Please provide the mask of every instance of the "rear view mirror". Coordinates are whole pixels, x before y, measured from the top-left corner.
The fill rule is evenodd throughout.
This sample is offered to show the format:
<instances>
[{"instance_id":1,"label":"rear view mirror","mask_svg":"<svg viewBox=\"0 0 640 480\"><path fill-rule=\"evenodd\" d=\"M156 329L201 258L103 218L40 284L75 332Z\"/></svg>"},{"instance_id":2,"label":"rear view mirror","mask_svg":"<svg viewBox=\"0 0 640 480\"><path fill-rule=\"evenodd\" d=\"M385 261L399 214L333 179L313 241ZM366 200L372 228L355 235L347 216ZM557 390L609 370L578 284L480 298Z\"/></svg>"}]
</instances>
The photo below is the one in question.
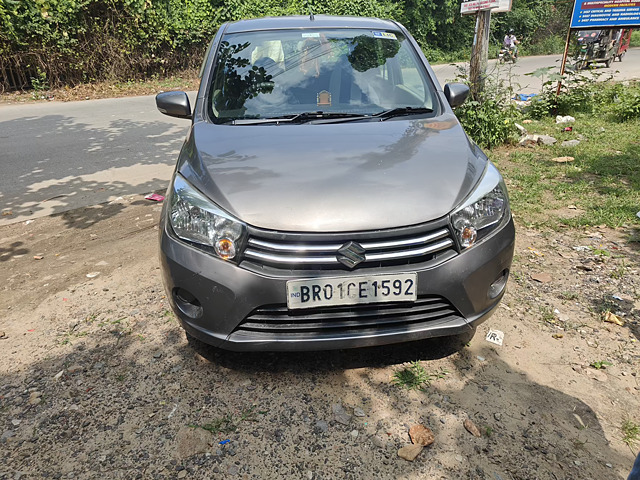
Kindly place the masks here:
<instances>
[{"instance_id":1,"label":"rear view mirror","mask_svg":"<svg viewBox=\"0 0 640 480\"><path fill-rule=\"evenodd\" d=\"M470 90L468 86L464 84L460 83L449 83L444 86L444 93L447 100L451 107L454 108L463 104L469 94Z\"/></svg>"},{"instance_id":2,"label":"rear view mirror","mask_svg":"<svg viewBox=\"0 0 640 480\"><path fill-rule=\"evenodd\" d=\"M191 119L191 111L189 99L186 93L182 91L172 91L170 92L163 92L156 95L156 106L161 113L178 118L184 118Z\"/></svg>"}]
</instances>

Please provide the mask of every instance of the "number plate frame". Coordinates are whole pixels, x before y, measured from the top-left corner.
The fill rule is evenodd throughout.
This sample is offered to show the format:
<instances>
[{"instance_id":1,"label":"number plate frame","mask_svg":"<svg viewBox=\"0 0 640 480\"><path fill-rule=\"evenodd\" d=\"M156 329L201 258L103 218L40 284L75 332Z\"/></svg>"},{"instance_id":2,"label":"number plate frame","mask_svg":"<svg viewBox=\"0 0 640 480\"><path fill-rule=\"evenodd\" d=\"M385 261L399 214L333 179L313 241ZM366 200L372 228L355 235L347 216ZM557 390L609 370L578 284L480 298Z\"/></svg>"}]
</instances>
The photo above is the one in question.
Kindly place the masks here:
<instances>
[{"instance_id":1,"label":"number plate frame","mask_svg":"<svg viewBox=\"0 0 640 480\"><path fill-rule=\"evenodd\" d=\"M334 306L397 302L412 302L417 300L417 272L408 273L364 275L333 277L321 277L298 280L289 280L286 284L287 306L290 310ZM401 286L398 293L398 280Z\"/></svg>"}]
</instances>

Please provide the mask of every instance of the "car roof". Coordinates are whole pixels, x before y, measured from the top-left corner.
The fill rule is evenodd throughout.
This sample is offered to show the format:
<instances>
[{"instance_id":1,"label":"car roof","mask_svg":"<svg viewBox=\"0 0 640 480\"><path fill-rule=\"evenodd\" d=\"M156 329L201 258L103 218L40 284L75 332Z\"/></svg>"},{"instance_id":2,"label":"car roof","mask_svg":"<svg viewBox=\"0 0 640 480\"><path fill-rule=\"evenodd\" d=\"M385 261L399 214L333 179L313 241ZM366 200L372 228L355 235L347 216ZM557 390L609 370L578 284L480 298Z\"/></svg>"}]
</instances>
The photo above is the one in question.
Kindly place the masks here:
<instances>
[{"instance_id":1,"label":"car roof","mask_svg":"<svg viewBox=\"0 0 640 480\"><path fill-rule=\"evenodd\" d=\"M384 20L376 18L344 16L314 15L313 20L308 16L296 16L266 17L248 20L242 20L235 22L229 24L225 33L233 33L266 30L289 29L343 28L391 29L398 30L398 25L390 20Z\"/></svg>"}]
</instances>

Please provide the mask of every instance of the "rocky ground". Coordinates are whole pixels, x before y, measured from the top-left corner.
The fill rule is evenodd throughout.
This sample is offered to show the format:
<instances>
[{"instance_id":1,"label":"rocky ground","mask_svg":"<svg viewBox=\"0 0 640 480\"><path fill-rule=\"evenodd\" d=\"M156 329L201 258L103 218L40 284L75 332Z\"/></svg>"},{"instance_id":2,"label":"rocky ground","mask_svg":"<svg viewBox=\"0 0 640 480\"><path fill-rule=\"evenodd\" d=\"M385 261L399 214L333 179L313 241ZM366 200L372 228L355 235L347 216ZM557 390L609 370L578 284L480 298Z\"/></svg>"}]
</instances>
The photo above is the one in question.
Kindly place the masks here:
<instances>
[{"instance_id":1,"label":"rocky ground","mask_svg":"<svg viewBox=\"0 0 640 480\"><path fill-rule=\"evenodd\" d=\"M189 343L169 308L161 282L157 254L159 205L134 195L113 203L0 227L0 479L37 478L296 478L309 479L360 478L529 480L538 479L625 479L639 446L620 426L640 423L640 244L629 241L630 231L601 228L544 232L518 227L516 256L508 291L498 312L471 338L438 339L400 346L309 354L240 354L217 350L198 343ZM407 429L420 423L432 430L436 440L411 462L398 457L397 450L411 443ZM392 382L395 373L416 360L431 377L422 390L408 390ZM505 333L502 347L485 340L489 328ZM480 436L473 436L463 424L470 419Z\"/></svg>"}]
</instances>

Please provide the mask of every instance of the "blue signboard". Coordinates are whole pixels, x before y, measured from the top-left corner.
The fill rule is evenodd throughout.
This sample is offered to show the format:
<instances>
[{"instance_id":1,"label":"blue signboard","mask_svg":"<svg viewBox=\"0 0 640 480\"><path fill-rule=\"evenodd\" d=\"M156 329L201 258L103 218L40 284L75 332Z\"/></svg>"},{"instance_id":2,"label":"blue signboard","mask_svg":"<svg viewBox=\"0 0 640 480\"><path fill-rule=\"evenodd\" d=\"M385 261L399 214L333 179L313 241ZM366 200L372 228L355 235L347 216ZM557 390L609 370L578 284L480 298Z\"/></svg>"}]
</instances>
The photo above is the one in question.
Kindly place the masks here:
<instances>
[{"instance_id":1,"label":"blue signboard","mask_svg":"<svg viewBox=\"0 0 640 480\"><path fill-rule=\"evenodd\" d=\"M607 1L593 0L576 0L574 6L571 24L571 29L581 29L615 27L640 27L640 0L611 0Z\"/></svg>"}]
</instances>

